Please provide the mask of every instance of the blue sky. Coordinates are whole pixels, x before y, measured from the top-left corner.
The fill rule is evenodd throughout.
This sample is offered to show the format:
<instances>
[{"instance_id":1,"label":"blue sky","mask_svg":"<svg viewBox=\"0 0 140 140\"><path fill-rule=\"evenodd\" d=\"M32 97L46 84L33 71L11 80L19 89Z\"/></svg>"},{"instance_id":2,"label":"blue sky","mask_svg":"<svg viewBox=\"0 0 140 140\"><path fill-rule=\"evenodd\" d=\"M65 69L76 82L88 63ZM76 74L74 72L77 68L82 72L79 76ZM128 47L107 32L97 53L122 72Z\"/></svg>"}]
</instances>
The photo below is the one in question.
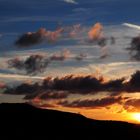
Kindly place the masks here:
<instances>
[{"instance_id":1,"label":"blue sky","mask_svg":"<svg viewBox=\"0 0 140 140\"><path fill-rule=\"evenodd\" d=\"M0 17L0 31L3 32L22 32L31 30L32 31L41 26L46 26L49 28L53 28L56 26L57 22L62 22L65 24L72 24L79 23L79 22L85 25L91 25L95 22L99 21L106 24L116 24L124 22L130 22L139 23L139 15L138 13L140 1L136 0L97 0L93 1L91 0L78 0L74 3L68 2L65 0L29 0L31 1L26 0L22 1L14 0L0 0L0 10L1 8Z\"/></svg>"}]
</instances>

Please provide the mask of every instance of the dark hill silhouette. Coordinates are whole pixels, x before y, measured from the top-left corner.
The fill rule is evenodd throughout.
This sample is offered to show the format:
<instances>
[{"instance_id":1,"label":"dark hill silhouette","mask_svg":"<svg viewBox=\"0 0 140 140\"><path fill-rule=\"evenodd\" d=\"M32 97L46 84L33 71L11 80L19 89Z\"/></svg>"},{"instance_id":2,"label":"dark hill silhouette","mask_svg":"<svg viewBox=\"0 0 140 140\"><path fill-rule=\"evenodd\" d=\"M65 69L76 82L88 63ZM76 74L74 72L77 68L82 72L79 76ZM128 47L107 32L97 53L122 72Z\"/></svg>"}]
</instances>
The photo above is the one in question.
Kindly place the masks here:
<instances>
[{"instance_id":1,"label":"dark hill silhouette","mask_svg":"<svg viewBox=\"0 0 140 140\"><path fill-rule=\"evenodd\" d=\"M77 138L78 140L82 138L89 139L115 139L130 138L134 139L136 138L140 138L140 125L133 124L125 122L111 121L100 121L89 119L79 114L70 113L52 110L46 109L39 109L27 104L0 104L0 120L1 122L0 127L1 129L0 133L0 137L4 136L6 138L24 138L28 139L30 135L30 137L35 138L39 137L39 140L45 138L47 139L45 140L52 139L58 139L58 140L63 138L67 139L70 138L71 140Z\"/></svg>"}]
</instances>

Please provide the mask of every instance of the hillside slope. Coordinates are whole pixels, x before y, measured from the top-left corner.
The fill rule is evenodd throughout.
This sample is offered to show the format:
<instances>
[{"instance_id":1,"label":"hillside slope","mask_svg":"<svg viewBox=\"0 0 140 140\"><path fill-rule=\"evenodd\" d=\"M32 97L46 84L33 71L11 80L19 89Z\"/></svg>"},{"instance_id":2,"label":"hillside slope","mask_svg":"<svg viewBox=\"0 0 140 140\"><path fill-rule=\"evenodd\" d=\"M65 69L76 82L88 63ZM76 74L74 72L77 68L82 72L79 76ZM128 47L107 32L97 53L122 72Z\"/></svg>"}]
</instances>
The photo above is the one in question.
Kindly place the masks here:
<instances>
[{"instance_id":1,"label":"hillside slope","mask_svg":"<svg viewBox=\"0 0 140 140\"><path fill-rule=\"evenodd\" d=\"M72 113L60 112L61 111L47 110L39 109L27 104L0 104L0 115L1 125L0 123L1 129L1 133L0 137L2 136L11 138L14 137L19 137L17 138L23 137L28 138L26 137L31 136L33 138L40 137L44 138L45 137L46 139L51 137L51 139L70 138L72 139L76 137L81 138L91 139L104 138L112 139L115 138L140 138L140 127L139 125L131 124L125 122L105 121L100 121L89 119L81 115Z\"/></svg>"}]
</instances>

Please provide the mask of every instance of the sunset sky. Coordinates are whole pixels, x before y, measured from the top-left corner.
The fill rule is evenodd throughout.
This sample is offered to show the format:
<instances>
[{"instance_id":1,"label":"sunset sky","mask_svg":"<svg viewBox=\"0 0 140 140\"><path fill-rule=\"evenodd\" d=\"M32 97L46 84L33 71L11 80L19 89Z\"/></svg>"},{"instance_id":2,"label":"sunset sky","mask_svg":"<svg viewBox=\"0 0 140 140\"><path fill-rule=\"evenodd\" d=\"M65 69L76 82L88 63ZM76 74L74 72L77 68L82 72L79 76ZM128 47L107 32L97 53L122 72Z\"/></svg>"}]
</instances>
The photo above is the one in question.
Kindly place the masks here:
<instances>
[{"instance_id":1,"label":"sunset sky","mask_svg":"<svg viewBox=\"0 0 140 140\"><path fill-rule=\"evenodd\" d=\"M140 123L140 73L135 71L140 71L140 49L135 47L140 47L140 29L128 27L124 23L140 25L139 7L140 1L138 0L53 0L26 0L22 1L16 0L0 0L0 85L0 103L7 103L28 102L38 107L44 108L48 108L79 113L84 115L90 118L102 120L119 120ZM132 46L133 41L136 37L137 46ZM22 85L23 88L17 89L17 87ZM4 93L7 86L8 88L8 92ZM38 83L36 87L35 83ZM12 86L13 90L10 89ZM45 80L47 84L45 85Z\"/></svg>"}]
</instances>

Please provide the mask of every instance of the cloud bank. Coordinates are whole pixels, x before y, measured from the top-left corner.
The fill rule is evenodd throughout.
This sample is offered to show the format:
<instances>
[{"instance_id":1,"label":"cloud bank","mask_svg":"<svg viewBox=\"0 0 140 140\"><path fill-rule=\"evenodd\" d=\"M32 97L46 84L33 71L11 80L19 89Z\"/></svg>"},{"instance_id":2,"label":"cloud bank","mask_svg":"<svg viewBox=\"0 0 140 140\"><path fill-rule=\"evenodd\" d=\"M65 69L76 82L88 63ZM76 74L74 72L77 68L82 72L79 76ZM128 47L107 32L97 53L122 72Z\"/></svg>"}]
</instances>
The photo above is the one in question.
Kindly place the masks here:
<instances>
[{"instance_id":1,"label":"cloud bank","mask_svg":"<svg viewBox=\"0 0 140 140\"><path fill-rule=\"evenodd\" d=\"M27 94L40 94L40 92L38 93L38 91L44 92L45 91L49 90L62 91L67 91L71 94L79 93L83 95L88 94L97 94L102 91L110 92L112 93L116 92L118 94L110 94L111 96L115 95L115 96L120 94L123 92L136 92L140 91L139 85L140 81L140 71L138 71L133 74L132 74L130 79L129 81L125 81L125 78L123 78L105 81L104 79L106 78L102 77L102 76L98 78L93 75L83 76L70 75L63 77L57 78L59 77L54 78L52 77L48 77L43 80L41 84L38 83L32 84L25 83L18 86L14 88L7 88L6 94L7 93L12 94L16 94L25 93L27 96Z\"/></svg>"}]
</instances>

